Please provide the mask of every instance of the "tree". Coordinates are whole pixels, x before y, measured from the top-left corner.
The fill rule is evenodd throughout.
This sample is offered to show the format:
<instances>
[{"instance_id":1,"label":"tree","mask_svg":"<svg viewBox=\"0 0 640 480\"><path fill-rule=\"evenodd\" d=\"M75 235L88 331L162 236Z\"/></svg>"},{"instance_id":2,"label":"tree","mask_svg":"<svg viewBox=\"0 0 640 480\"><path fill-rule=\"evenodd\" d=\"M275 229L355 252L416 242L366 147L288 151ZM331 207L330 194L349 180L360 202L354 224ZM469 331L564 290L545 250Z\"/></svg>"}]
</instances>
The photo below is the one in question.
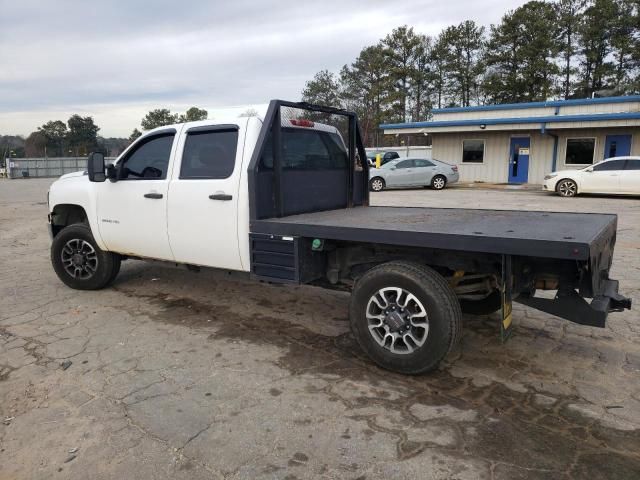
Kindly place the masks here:
<instances>
[{"instance_id":1,"label":"tree","mask_svg":"<svg viewBox=\"0 0 640 480\"><path fill-rule=\"evenodd\" d=\"M637 66L634 56L638 49L640 44L640 3L636 0L618 0L616 3L617 8L616 17L611 30L611 45L614 64L614 75L613 79L614 87L618 93L633 92L633 87L630 86L633 80L632 76L634 71L634 67Z\"/></svg>"},{"instance_id":2,"label":"tree","mask_svg":"<svg viewBox=\"0 0 640 480\"><path fill-rule=\"evenodd\" d=\"M163 108L153 110L147 113L141 121L141 125L144 130L150 130L162 126L174 124L178 122L178 114L172 114L169 109Z\"/></svg>"},{"instance_id":3,"label":"tree","mask_svg":"<svg viewBox=\"0 0 640 480\"><path fill-rule=\"evenodd\" d=\"M572 60L577 53L578 41L577 37L580 24L584 11L586 0L559 0L556 4L558 20L558 24L560 29L560 51L563 57L562 76L563 76L562 93L564 99L568 99L571 95L572 91L572 77L576 73L576 69L572 65Z\"/></svg>"},{"instance_id":4,"label":"tree","mask_svg":"<svg viewBox=\"0 0 640 480\"><path fill-rule=\"evenodd\" d=\"M75 156L79 156L86 155L98 148L98 143L97 134L100 129L95 123L91 116L83 117L74 113L67 122L68 128L67 139L68 145Z\"/></svg>"},{"instance_id":5,"label":"tree","mask_svg":"<svg viewBox=\"0 0 640 480\"><path fill-rule=\"evenodd\" d=\"M383 39L381 43L384 52L389 73L395 88L395 96L398 101L394 110L397 112L397 117L403 121L407 121L407 107L411 93L412 88L411 81L415 76L417 50L422 43L422 37L415 34L413 28L410 28L405 25L395 29Z\"/></svg>"},{"instance_id":6,"label":"tree","mask_svg":"<svg viewBox=\"0 0 640 480\"><path fill-rule=\"evenodd\" d=\"M361 126L365 144L372 146L379 145L380 133L378 125L391 114L391 104L393 100L393 87L391 79L387 73L387 69L384 48L380 45L366 47L362 50L356 60L350 65L344 65L340 73L341 97L344 107L357 113L361 121Z\"/></svg>"},{"instance_id":7,"label":"tree","mask_svg":"<svg viewBox=\"0 0 640 480\"><path fill-rule=\"evenodd\" d=\"M302 94L302 101L309 103L332 107L338 107L341 105L339 93L339 86L338 81L335 75L327 70L322 70L314 75L313 79L306 82Z\"/></svg>"},{"instance_id":8,"label":"tree","mask_svg":"<svg viewBox=\"0 0 640 480\"><path fill-rule=\"evenodd\" d=\"M141 136L143 134L136 128L134 128L128 139L130 143L131 143Z\"/></svg>"},{"instance_id":9,"label":"tree","mask_svg":"<svg viewBox=\"0 0 640 480\"><path fill-rule=\"evenodd\" d=\"M472 105L472 94L477 99L477 92L478 80L483 68L481 60L481 56L484 43L484 27L478 26L475 22L467 20L456 26L451 26L445 29L441 38L444 57L444 67L448 82L449 91L456 103L464 107Z\"/></svg>"},{"instance_id":10,"label":"tree","mask_svg":"<svg viewBox=\"0 0 640 480\"><path fill-rule=\"evenodd\" d=\"M66 138L68 133L66 124L63 121L58 120L54 121L50 121L44 124L40 127L38 127L38 131L44 135L46 139L46 147L45 154L48 156L64 156Z\"/></svg>"},{"instance_id":11,"label":"tree","mask_svg":"<svg viewBox=\"0 0 640 480\"><path fill-rule=\"evenodd\" d=\"M180 124L181 123L195 121L205 120L208 118L208 114L207 110L201 109L195 106L188 109L185 113L180 115L178 120Z\"/></svg>"},{"instance_id":12,"label":"tree","mask_svg":"<svg viewBox=\"0 0 640 480\"><path fill-rule=\"evenodd\" d=\"M612 28L616 22L617 12L616 0L595 0L585 11L579 26L579 33L581 38L579 82L580 96L589 97L594 93L607 87L614 74L614 66L610 58Z\"/></svg>"},{"instance_id":13,"label":"tree","mask_svg":"<svg viewBox=\"0 0 640 480\"><path fill-rule=\"evenodd\" d=\"M431 61L433 89L436 96L436 104L438 109L442 108L446 93L447 73L446 66L448 51L445 38L442 32L437 38L431 51L430 59Z\"/></svg>"},{"instance_id":14,"label":"tree","mask_svg":"<svg viewBox=\"0 0 640 480\"><path fill-rule=\"evenodd\" d=\"M43 132L39 131L35 131L28 136L25 141L25 155L28 157L44 157L47 144L47 138Z\"/></svg>"},{"instance_id":15,"label":"tree","mask_svg":"<svg viewBox=\"0 0 640 480\"><path fill-rule=\"evenodd\" d=\"M485 60L487 67L487 80L483 87L491 102L520 102L546 100L552 94L559 68L554 61L560 49L558 21L555 8L549 3L533 0L504 15L499 25L492 25Z\"/></svg>"},{"instance_id":16,"label":"tree","mask_svg":"<svg viewBox=\"0 0 640 480\"><path fill-rule=\"evenodd\" d=\"M259 115L259 112L254 108L248 108L248 109L239 115L239 117L255 117Z\"/></svg>"}]
</instances>

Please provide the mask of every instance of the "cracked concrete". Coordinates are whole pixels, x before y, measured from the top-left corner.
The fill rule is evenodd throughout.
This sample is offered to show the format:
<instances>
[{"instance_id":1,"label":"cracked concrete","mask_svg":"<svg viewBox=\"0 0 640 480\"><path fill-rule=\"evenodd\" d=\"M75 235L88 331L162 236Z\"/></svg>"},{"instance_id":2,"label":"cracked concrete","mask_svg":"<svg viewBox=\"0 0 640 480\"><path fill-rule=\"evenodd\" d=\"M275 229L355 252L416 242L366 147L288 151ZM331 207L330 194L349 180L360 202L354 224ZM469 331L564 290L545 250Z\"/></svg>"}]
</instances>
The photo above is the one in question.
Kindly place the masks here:
<instances>
[{"instance_id":1,"label":"cracked concrete","mask_svg":"<svg viewBox=\"0 0 640 480\"><path fill-rule=\"evenodd\" d=\"M437 373L419 377L403 377L376 368L361 353L347 330L347 294L311 288L252 284L237 276L208 271L197 273L128 260L113 287L99 292L72 291L60 283L49 266L44 199L48 180L0 181L0 479L107 478L204 478L345 478L520 479L553 478L628 479L640 476L640 309L611 315L606 329L581 327L517 305L514 311L515 333L507 345L500 345L496 318L465 318L464 339ZM374 195L373 204L458 206L610 212L619 213L619 233L613 272L625 294L640 299L640 200L591 197L564 200L541 193L451 189L443 191L394 191ZM73 362L67 370L60 368L65 359Z\"/></svg>"}]
</instances>

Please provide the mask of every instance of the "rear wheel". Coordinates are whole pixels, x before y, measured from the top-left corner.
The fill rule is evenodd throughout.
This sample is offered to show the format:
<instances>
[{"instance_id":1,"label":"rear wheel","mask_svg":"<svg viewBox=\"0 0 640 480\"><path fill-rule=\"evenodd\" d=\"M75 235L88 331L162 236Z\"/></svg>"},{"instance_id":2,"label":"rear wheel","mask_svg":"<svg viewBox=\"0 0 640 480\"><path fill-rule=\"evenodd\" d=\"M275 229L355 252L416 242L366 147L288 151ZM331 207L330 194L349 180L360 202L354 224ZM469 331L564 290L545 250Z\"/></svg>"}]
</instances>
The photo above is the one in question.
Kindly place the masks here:
<instances>
[{"instance_id":1,"label":"rear wheel","mask_svg":"<svg viewBox=\"0 0 640 480\"><path fill-rule=\"evenodd\" d=\"M382 191L385 187L385 183L383 179L379 177L376 177L370 180L370 189L373 191L377 192Z\"/></svg>"},{"instance_id":2,"label":"rear wheel","mask_svg":"<svg viewBox=\"0 0 640 480\"><path fill-rule=\"evenodd\" d=\"M54 239L51 246L51 259L55 272L63 283L72 288L82 290L94 290L103 288L114 280L120 268L121 259L118 254L102 251L97 245L87 224L74 224L64 228Z\"/></svg>"},{"instance_id":3,"label":"rear wheel","mask_svg":"<svg viewBox=\"0 0 640 480\"><path fill-rule=\"evenodd\" d=\"M438 175L434 176L431 182L431 187L436 190L440 190L445 188L447 181L446 183L446 179L447 178L442 175Z\"/></svg>"},{"instance_id":4,"label":"rear wheel","mask_svg":"<svg viewBox=\"0 0 640 480\"><path fill-rule=\"evenodd\" d=\"M563 179L558 182L556 189L556 191L560 196L567 197L572 197L576 195L578 190L576 182L570 179Z\"/></svg>"},{"instance_id":5,"label":"rear wheel","mask_svg":"<svg viewBox=\"0 0 640 480\"><path fill-rule=\"evenodd\" d=\"M359 344L374 362L386 369L406 374L418 374L433 370L457 343L461 329L461 315L460 306L454 292L442 276L428 267L410 262L395 261L377 266L366 272L356 283L352 293L350 309L351 328Z\"/></svg>"}]
</instances>

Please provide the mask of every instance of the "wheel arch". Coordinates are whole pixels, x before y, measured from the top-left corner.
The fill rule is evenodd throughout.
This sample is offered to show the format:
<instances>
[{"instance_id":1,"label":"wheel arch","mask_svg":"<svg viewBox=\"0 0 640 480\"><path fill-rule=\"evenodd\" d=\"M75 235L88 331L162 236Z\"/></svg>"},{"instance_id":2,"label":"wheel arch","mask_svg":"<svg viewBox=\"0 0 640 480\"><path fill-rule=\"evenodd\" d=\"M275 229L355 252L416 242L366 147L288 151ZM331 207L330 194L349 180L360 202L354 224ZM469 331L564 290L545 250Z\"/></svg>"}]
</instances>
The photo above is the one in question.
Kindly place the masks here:
<instances>
[{"instance_id":1,"label":"wheel arch","mask_svg":"<svg viewBox=\"0 0 640 480\"><path fill-rule=\"evenodd\" d=\"M557 194L558 188L561 182L566 180L570 180L574 182L575 183L577 188L576 191L576 195L582 193L582 188L581 183L576 177L566 175L561 177L561 178L557 180L554 186L554 190Z\"/></svg>"},{"instance_id":2,"label":"wheel arch","mask_svg":"<svg viewBox=\"0 0 640 480\"><path fill-rule=\"evenodd\" d=\"M77 223L84 223L89 224L87 214L85 209L82 205L64 203L55 205L51 210L51 217L52 233L54 238L64 227Z\"/></svg>"}]
</instances>

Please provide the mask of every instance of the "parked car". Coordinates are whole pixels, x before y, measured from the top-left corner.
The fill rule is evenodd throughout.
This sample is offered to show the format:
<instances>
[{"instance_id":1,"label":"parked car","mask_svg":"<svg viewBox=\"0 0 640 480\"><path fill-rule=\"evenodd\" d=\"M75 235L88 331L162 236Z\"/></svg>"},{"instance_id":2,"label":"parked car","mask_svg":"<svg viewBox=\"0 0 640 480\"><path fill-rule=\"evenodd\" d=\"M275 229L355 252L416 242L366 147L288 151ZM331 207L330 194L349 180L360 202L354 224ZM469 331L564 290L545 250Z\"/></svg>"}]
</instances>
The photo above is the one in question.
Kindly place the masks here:
<instances>
[{"instance_id":1,"label":"parked car","mask_svg":"<svg viewBox=\"0 0 640 480\"><path fill-rule=\"evenodd\" d=\"M375 167L376 158L379 153L381 156L381 166L393 160L400 158L400 155L395 151L380 151L378 152L371 152L367 153L367 157L370 165Z\"/></svg>"},{"instance_id":2,"label":"parked car","mask_svg":"<svg viewBox=\"0 0 640 480\"><path fill-rule=\"evenodd\" d=\"M543 190L553 192L565 197L571 197L583 193L620 194L625 195L640 195L640 156L628 156L626 157L613 157L588 167L576 170L564 170L550 173L544 177Z\"/></svg>"},{"instance_id":3,"label":"parked car","mask_svg":"<svg viewBox=\"0 0 640 480\"><path fill-rule=\"evenodd\" d=\"M432 159L409 158L407 159L399 159L393 160L385 164L380 169L370 169L369 173L370 179L369 185L372 191L380 191L386 188L395 187L430 187L436 190L442 190L447 184L456 183L459 179L458 167L438 160Z\"/></svg>"}]
</instances>

